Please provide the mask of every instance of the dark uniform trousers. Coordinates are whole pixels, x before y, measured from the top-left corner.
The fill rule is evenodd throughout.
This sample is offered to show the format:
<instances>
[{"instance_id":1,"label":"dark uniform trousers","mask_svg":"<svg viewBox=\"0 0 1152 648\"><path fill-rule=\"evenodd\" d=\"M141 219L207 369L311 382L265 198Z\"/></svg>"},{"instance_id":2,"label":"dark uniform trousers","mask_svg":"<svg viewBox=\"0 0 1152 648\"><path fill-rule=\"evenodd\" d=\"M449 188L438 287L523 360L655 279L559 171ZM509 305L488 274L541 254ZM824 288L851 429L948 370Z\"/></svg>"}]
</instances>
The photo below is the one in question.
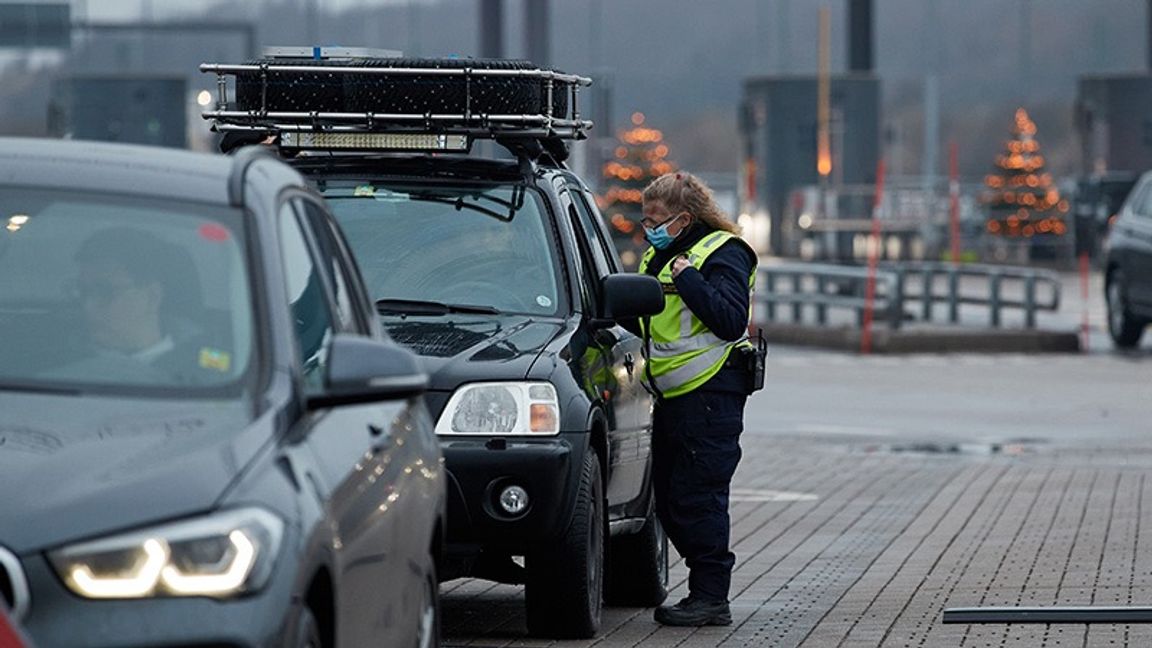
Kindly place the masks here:
<instances>
[{"instance_id":1,"label":"dark uniform trousers","mask_svg":"<svg viewBox=\"0 0 1152 648\"><path fill-rule=\"evenodd\" d=\"M730 521L728 508L730 482L741 456L739 437L743 429L743 411L747 395L738 392L708 390L706 384L701 388L680 396L660 401L654 411L653 466L656 512L669 539L685 560L689 571L689 592L693 597L715 600L727 600L735 556L729 549Z\"/></svg>"}]
</instances>

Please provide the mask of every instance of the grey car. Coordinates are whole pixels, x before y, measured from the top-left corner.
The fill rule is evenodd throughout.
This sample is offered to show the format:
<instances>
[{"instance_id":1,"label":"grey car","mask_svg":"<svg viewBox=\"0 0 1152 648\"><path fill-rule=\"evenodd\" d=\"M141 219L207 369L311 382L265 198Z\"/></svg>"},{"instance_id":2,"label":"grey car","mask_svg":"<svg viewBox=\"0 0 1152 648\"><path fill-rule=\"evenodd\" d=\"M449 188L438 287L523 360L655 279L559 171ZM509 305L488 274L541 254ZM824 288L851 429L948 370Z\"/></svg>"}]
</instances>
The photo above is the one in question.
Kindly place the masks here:
<instances>
[{"instance_id":1,"label":"grey car","mask_svg":"<svg viewBox=\"0 0 1152 648\"><path fill-rule=\"evenodd\" d=\"M441 456L421 394L428 382L417 357L390 341L381 329L345 240L322 202L295 171L257 150L226 157L107 144L0 139L0 487L0 594L31 640L39 646L429 646L438 643L438 567L444 522L445 482Z\"/></svg>"},{"instance_id":2,"label":"grey car","mask_svg":"<svg viewBox=\"0 0 1152 648\"><path fill-rule=\"evenodd\" d=\"M1109 332L1116 346L1124 349L1137 347L1146 327L1152 322L1152 171L1142 176L1125 201L1108 235L1105 280L1105 290L1107 299Z\"/></svg>"}]
</instances>

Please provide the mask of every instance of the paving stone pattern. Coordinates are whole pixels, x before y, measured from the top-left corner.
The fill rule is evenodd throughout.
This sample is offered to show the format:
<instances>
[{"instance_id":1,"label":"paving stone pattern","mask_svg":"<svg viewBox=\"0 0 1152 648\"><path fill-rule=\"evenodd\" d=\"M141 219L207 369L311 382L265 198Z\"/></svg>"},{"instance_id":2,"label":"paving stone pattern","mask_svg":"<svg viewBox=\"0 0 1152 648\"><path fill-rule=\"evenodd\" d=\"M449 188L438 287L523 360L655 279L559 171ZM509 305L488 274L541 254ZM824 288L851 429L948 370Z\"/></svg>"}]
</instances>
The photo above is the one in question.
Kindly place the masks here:
<instances>
[{"instance_id":1,"label":"paving stone pattern","mask_svg":"<svg viewBox=\"0 0 1152 648\"><path fill-rule=\"evenodd\" d=\"M733 485L743 493L731 504L734 549L738 557L732 588L733 626L692 629L661 627L653 622L651 609L606 608L601 635L590 641L554 641L526 636L522 588L472 580L453 581L442 586L445 646L522 647L746 647L1044 647L1152 646L1152 625L942 625L944 608L989 605L1152 605L1152 514L1145 502L1152 502L1152 452L1121 447L1034 447L1017 455L985 454L886 453L871 446L819 443L791 437L744 435L745 456ZM817 495L810 501L760 501L759 490ZM679 560L672 566L673 601L685 595L686 570Z\"/></svg>"}]
</instances>

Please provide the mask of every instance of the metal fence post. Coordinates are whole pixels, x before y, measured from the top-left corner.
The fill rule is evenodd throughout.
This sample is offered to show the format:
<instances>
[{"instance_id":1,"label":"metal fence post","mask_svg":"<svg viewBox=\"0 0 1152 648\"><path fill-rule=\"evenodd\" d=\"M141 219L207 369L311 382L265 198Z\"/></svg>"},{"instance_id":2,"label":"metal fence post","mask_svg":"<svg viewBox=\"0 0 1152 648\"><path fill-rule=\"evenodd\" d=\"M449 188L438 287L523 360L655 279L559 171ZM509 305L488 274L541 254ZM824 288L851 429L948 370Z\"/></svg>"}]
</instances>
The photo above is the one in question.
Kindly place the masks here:
<instances>
[{"instance_id":1,"label":"metal fence post","mask_svg":"<svg viewBox=\"0 0 1152 648\"><path fill-rule=\"evenodd\" d=\"M990 317L990 325L994 328L999 328L1001 321L1000 313L1001 305L1001 276L997 271L990 275L990 295L989 299Z\"/></svg>"},{"instance_id":2,"label":"metal fence post","mask_svg":"<svg viewBox=\"0 0 1152 648\"><path fill-rule=\"evenodd\" d=\"M1033 330L1036 326L1036 278L1035 274L1029 273L1025 278L1025 293L1024 298L1025 320L1025 327Z\"/></svg>"},{"instance_id":3,"label":"metal fence post","mask_svg":"<svg viewBox=\"0 0 1152 648\"><path fill-rule=\"evenodd\" d=\"M922 273L922 285L921 289L922 309L922 318L925 323L931 322L932 317L934 293L933 287L934 277L934 272L930 267L926 267Z\"/></svg>"},{"instance_id":4,"label":"metal fence post","mask_svg":"<svg viewBox=\"0 0 1152 648\"><path fill-rule=\"evenodd\" d=\"M817 286L817 293L819 297L816 304L816 309L817 323L820 325L826 325L827 321L827 305L824 299L826 292L826 280L825 276L821 274L816 276Z\"/></svg>"},{"instance_id":5,"label":"metal fence post","mask_svg":"<svg viewBox=\"0 0 1152 648\"><path fill-rule=\"evenodd\" d=\"M771 271L767 271L764 276L767 289L767 294L765 300L765 309L768 322L775 322L776 314L776 275Z\"/></svg>"},{"instance_id":6,"label":"metal fence post","mask_svg":"<svg viewBox=\"0 0 1152 648\"><path fill-rule=\"evenodd\" d=\"M792 319L793 323L802 323L803 305L799 298L802 293L802 282L803 276L801 272L792 274L792 296L793 300L792 309Z\"/></svg>"},{"instance_id":7,"label":"metal fence post","mask_svg":"<svg viewBox=\"0 0 1152 648\"><path fill-rule=\"evenodd\" d=\"M905 273L901 266L896 266L890 276L892 277L891 288L891 293L888 297L888 304L889 324L892 330L898 330L902 325L904 314Z\"/></svg>"},{"instance_id":8,"label":"metal fence post","mask_svg":"<svg viewBox=\"0 0 1152 648\"><path fill-rule=\"evenodd\" d=\"M959 268L952 266L949 272L949 321L954 324L959 322L959 308L960 304L959 295L959 287L960 273Z\"/></svg>"}]
</instances>

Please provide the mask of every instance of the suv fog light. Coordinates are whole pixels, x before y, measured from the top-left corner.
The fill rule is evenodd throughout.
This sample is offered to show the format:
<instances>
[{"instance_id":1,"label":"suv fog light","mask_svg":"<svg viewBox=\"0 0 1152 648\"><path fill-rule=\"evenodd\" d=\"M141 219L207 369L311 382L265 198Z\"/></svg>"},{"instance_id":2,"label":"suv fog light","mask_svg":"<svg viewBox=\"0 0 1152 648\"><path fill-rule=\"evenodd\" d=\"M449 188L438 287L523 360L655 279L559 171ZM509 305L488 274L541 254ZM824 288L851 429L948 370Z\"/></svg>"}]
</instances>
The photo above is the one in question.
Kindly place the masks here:
<instances>
[{"instance_id":1,"label":"suv fog light","mask_svg":"<svg viewBox=\"0 0 1152 648\"><path fill-rule=\"evenodd\" d=\"M510 515L516 515L525 511L528 505L529 500L527 492L521 487L516 485L504 487L499 496L499 502L503 510Z\"/></svg>"}]
</instances>

